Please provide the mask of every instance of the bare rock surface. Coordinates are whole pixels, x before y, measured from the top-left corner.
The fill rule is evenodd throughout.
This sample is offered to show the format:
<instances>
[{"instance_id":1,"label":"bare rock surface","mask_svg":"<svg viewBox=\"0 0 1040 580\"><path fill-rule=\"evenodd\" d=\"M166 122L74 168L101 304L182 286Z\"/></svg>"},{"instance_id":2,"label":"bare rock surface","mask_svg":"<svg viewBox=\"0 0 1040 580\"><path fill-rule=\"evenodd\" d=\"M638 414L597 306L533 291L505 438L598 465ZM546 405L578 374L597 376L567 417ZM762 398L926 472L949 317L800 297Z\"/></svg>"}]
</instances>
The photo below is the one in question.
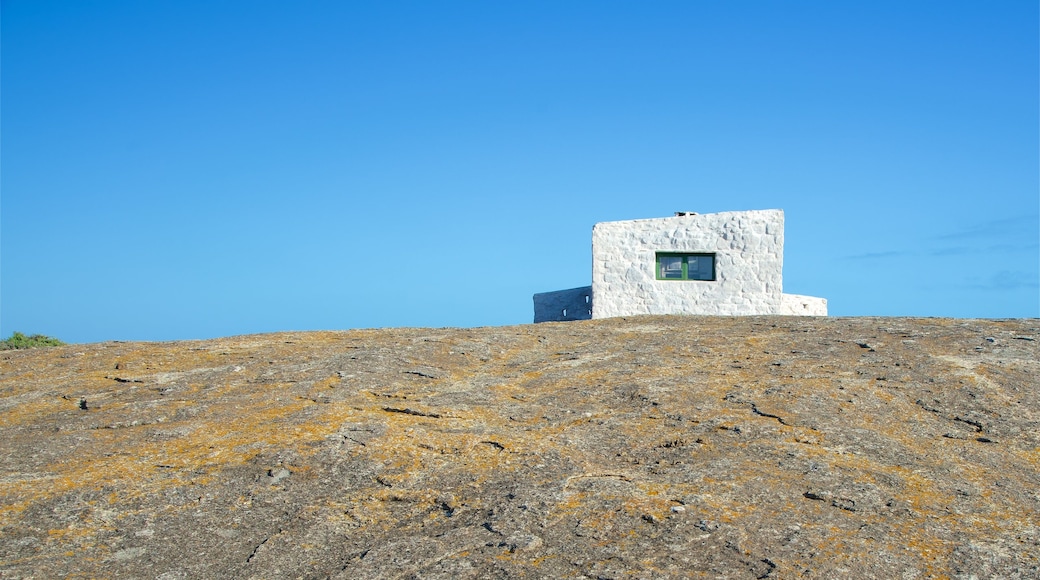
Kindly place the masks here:
<instances>
[{"instance_id":1,"label":"bare rock surface","mask_svg":"<svg viewBox=\"0 0 1040 580\"><path fill-rule=\"evenodd\" d=\"M639 317L622 319L471 329L402 329L286 333L164 343L103 343L0 353L0 577L233 578L1009 578L1040 578L1040 321L881 318L707 317Z\"/></svg>"}]
</instances>

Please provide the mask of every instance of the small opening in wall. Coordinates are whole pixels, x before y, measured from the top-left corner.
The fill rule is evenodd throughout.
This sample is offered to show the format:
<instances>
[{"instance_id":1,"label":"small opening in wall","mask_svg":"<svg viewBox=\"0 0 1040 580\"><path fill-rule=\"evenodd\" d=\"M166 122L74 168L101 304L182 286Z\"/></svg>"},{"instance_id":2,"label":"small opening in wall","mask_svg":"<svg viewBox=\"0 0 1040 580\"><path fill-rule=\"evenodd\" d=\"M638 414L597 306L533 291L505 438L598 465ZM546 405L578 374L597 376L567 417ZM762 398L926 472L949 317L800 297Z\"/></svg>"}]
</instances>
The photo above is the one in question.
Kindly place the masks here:
<instances>
[{"instance_id":1,"label":"small opening in wall","mask_svg":"<svg viewBox=\"0 0 1040 580\"><path fill-rule=\"evenodd\" d=\"M585 297L585 302L586 304L590 303L590 297L591 296L587 295Z\"/></svg>"},{"instance_id":2,"label":"small opening in wall","mask_svg":"<svg viewBox=\"0 0 1040 580\"><path fill-rule=\"evenodd\" d=\"M688 253L656 252L656 280L689 280L716 281L715 261L716 255L712 253Z\"/></svg>"},{"instance_id":3,"label":"small opening in wall","mask_svg":"<svg viewBox=\"0 0 1040 580\"><path fill-rule=\"evenodd\" d=\"M567 314L567 309L563 309L562 312L562 314L565 318Z\"/></svg>"}]
</instances>

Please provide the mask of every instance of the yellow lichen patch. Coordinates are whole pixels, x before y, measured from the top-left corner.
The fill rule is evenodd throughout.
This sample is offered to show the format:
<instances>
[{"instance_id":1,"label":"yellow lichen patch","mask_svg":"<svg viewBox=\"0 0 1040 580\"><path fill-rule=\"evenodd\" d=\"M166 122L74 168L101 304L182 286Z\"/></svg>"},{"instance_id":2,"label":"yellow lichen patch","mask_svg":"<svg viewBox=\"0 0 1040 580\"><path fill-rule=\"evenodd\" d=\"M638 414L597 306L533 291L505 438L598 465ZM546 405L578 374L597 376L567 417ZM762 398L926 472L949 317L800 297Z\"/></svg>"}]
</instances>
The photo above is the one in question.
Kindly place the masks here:
<instances>
[{"instance_id":1,"label":"yellow lichen patch","mask_svg":"<svg viewBox=\"0 0 1040 580\"><path fill-rule=\"evenodd\" d=\"M38 397L21 403L0 413L0 428L10 428L38 422L40 417L53 416L62 412L76 409L80 405L78 401L67 400L57 396L51 397Z\"/></svg>"},{"instance_id":2,"label":"yellow lichen patch","mask_svg":"<svg viewBox=\"0 0 1040 580\"><path fill-rule=\"evenodd\" d=\"M206 421L215 411L211 408L192 418L187 434L159 441L143 441L135 435L140 429L105 429L93 431L90 444L78 447L75 453L47 466L44 471L52 475L51 479L4 490L6 496L18 498L5 508L16 511L26 503L81 488L97 489L103 486L113 488L123 497L151 493L171 485L180 485L216 470L245 462L254 455L256 446L284 447L295 443L301 436L318 437L318 433L309 431L304 427L286 425L285 419L310 403L296 400L264 404L261 400L253 402L260 408L234 422ZM163 426L168 430L175 429L181 422L171 421Z\"/></svg>"},{"instance_id":3,"label":"yellow lichen patch","mask_svg":"<svg viewBox=\"0 0 1040 580\"><path fill-rule=\"evenodd\" d=\"M337 375L330 375L330 376L314 385L314 389L318 390L323 389L331 389L337 385L341 382L341 378Z\"/></svg>"}]
</instances>

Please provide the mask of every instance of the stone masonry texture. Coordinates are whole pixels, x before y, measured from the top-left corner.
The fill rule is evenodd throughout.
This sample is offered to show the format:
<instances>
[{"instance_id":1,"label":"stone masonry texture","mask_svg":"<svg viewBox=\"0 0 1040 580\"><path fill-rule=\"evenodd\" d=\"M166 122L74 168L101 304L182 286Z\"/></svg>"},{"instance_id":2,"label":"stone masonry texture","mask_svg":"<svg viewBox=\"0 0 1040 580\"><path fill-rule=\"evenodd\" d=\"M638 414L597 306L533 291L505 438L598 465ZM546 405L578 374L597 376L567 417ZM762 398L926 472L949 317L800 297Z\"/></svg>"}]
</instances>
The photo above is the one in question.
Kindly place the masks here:
<instances>
[{"instance_id":1,"label":"stone masonry texture","mask_svg":"<svg viewBox=\"0 0 1040 580\"><path fill-rule=\"evenodd\" d=\"M674 217L597 223L593 230L593 319L646 314L746 315L777 314L826 315L826 301L820 298L782 295L782 281L784 234L784 216L782 210L758 210L752 211L678 215ZM656 252L713 253L716 257L716 281L656 280Z\"/></svg>"}]
</instances>

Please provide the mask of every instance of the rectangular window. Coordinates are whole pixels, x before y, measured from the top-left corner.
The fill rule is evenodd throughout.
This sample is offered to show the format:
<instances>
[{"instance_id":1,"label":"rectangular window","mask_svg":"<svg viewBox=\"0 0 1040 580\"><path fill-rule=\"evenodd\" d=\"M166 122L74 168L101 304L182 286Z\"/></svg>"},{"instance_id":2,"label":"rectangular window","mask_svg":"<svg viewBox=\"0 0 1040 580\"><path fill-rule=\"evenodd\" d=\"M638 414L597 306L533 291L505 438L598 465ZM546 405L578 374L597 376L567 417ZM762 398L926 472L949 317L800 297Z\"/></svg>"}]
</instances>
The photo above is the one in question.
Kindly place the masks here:
<instances>
[{"instance_id":1,"label":"rectangular window","mask_svg":"<svg viewBox=\"0 0 1040 580\"><path fill-rule=\"evenodd\" d=\"M715 254L709 253L675 253L657 252L656 257L656 279L661 280L695 280L712 281L716 280L715 271Z\"/></svg>"}]
</instances>

